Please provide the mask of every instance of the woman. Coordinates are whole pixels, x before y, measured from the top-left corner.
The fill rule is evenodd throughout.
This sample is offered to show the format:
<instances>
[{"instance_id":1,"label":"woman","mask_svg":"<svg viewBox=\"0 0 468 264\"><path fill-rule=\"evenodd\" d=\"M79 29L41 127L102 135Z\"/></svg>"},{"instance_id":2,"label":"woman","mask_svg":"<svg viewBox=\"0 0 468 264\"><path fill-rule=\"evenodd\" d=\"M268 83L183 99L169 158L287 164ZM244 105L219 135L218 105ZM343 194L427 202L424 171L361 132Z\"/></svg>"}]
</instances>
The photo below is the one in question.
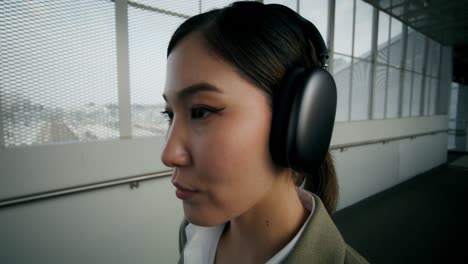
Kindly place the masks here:
<instances>
[{"instance_id":1,"label":"woman","mask_svg":"<svg viewBox=\"0 0 468 264\"><path fill-rule=\"evenodd\" d=\"M162 154L162 162L173 169L172 181L176 188L176 196L182 200L186 220L182 223L180 231L180 263L367 263L364 259L347 245L329 217L336 207L338 188L333 162L328 152L318 172L307 175L298 173L289 168L275 164L270 154L269 142L271 127L273 98L281 87L281 82L287 71L296 66L309 67L318 64L311 42L304 33L299 18L294 19L290 9L277 5L266 5L256 2L239 2L223 9L213 10L193 17L184 22L173 35L168 48L167 77L164 95L169 126L166 144ZM296 186L302 182L305 176L305 190Z\"/></svg>"}]
</instances>

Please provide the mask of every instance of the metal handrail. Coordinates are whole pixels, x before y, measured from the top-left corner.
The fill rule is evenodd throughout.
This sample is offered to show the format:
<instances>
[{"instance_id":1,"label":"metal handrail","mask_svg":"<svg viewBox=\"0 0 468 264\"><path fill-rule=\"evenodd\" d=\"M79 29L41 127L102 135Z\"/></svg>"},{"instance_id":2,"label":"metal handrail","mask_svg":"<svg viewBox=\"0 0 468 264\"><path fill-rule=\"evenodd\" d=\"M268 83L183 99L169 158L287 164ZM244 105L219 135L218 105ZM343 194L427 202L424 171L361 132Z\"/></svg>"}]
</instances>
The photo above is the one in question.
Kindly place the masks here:
<instances>
[{"instance_id":1,"label":"metal handrail","mask_svg":"<svg viewBox=\"0 0 468 264\"><path fill-rule=\"evenodd\" d=\"M99 182L97 183L86 184L72 187L63 188L47 191L24 195L14 197L0 200L0 208L5 207L47 199L88 191L100 189L124 184L130 184L130 188L138 188L139 182L162 177L170 176L172 172L171 170L161 172L141 175Z\"/></svg>"},{"instance_id":2,"label":"metal handrail","mask_svg":"<svg viewBox=\"0 0 468 264\"><path fill-rule=\"evenodd\" d=\"M446 129L444 130L438 130L429 132L413 134L395 137L383 138L380 139L363 141L352 143L343 144L337 145L330 147L331 150L339 149L342 151L348 148L366 145L372 144L376 144L380 143L385 144L388 142L393 141L400 140L408 138L412 139L417 137L429 135L434 135L440 133L446 133L449 131Z\"/></svg>"},{"instance_id":3,"label":"metal handrail","mask_svg":"<svg viewBox=\"0 0 468 264\"><path fill-rule=\"evenodd\" d=\"M120 185L125 184L130 184L130 188L138 188L140 182L162 177L170 176L173 171L170 170L160 172L128 177L124 178L88 184L58 189L36 193L18 196L0 200L0 208L12 206L47 199L73 194L94 190ZM386 138L382 139L364 141L353 143L330 146L330 149L341 149L342 152L344 149L358 146L381 143L385 144L388 142L409 138L413 139L414 138L427 135L434 135L440 133L447 133L449 130L439 130L435 131L408 135L403 136Z\"/></svg>"}]
</instances>

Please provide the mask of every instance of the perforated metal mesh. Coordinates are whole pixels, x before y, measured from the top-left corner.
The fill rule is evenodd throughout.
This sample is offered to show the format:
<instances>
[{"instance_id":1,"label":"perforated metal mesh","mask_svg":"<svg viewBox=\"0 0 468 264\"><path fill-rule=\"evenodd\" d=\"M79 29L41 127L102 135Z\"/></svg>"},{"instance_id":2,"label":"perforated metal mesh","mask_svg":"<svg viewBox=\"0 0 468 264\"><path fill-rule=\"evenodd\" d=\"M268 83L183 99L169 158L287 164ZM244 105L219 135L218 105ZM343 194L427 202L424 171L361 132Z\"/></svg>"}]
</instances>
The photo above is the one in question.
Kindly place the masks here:
<instances>
[{"instance_id":1,"label":"perforated metal mesh","mask_svg":"<svg viewBox=\"0 0 468 264\"><path fill-rule=\"evenodd\" d=\"M137 7L132 3L140 4L160 10L160 11L169 13L171 12L176 13L173 15L179 15L192 16L198 14L200 10L200 4L201 6L200 0L186 0L182 1L166 0L136 0L132 1L128 1L130 6Z\"/></svg>"},{"instance_id":2,"label":"perforated metal mesh","mask_svg":"<svg viewBox=\"0 0 468 264\"><path fill-rule=\"evenodd\" d=\"M130 71L131 108L132 118L132 132L134 136L144 136L163 135L166 131L167 127L167 123L162 117L161 113L164 109L164 101L162 97L165 82L166 68L166 53L169 40L176 29L185 19L150 10L129 6L128 12L129 20L129 49Z\"/></svg>"},{"instance_id":3,"label":"perforated metal mesh","mask_svg":"<svg viewBox=\"0 0 468 264\"><path fill-rule=\"evenodd\" d=\"M136 5L129 2L128 12L129 22L129 49L130 71L131 110L132 124L132 136L151 136L164 135L167 129L167 121L163 119L161 113L164 109L165 102L162 97L166 75L166 54L169 41L172 35L179 25L188 17L199 13L200 9L204 11L215 8L221 8L233 2L232 0L186 1L179 3L172 1L138 0Z\"/></svg>"},{"instance_id":4,"label":"perforated metal mesh","mask_svg":"<svg viewBox=\"0 0 468 264\"><path fill-rule=\"evenodd\" d=\"M74 1L22 1L8 0L0 2L0 77L1 143L8 147L13 146L78 141L94 139L114 138L119 136L118 127L115 27L114 2L86 0Z\"/></svg>"}]
</instances>

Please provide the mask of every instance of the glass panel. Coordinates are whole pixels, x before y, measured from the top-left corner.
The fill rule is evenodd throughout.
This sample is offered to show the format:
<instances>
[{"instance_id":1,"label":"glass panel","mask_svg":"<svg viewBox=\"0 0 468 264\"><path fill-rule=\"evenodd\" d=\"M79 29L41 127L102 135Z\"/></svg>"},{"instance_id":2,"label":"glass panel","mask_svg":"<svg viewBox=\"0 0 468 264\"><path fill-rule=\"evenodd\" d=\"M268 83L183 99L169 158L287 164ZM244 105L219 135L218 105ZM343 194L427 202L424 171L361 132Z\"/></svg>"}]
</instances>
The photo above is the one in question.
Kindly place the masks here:
<instances>
[{"instance_id":1,"label":"glass panel","mask_svg":"<svg viewBox=\"0 0 468 264\"><path fill-rule=\"evenodd\" d=\"M373 105L372 118L375 119L384 119L385 98L387 79L387 70L388 66L387 65L383 65L377 64L376 67L376 72L374 89L373 94Z\"/></svg>"},{"instance_id":2,"label":"glass panel","mask_svg":"<svg viewBox=\"0 0 468 264\"><path fill-rule=\"evenodd\" d=\"M431 91L430 104L429 115L435 115L436 113L437 104L438 96L438 79L434 78L431 78Z\"/></svg>"},{"instance_id":3,"label":"glass panel","mask_svg":"<svg viewBox=\"0 0 468 264\"><path fill-rule=\"evenodd\" d=\"M407 44L407 51L406 49L407 55L406 53L405 67L407 70L411 70L413 69L414 55L415 34L415 31L408 27Z\"/></svg>"},{"instance_id":4,"label":"glass panel","mask_svg":"<svg viewBox=\"0 0 468 264\"><path fill-rule=\"evenodd\" d=\"M109 1L0 1L0 74L1 78L0 93L0 110L3 128L4 143L6 147L13 146L117 138L119 137L119 126L117 102L117 78L115 22L115 5Z\"/></svg>"},{"instance_id":5,"label":"glass panel","mask_svg":"<svg viewBox=\"0 0 468 264\"><path fill-rule=\"evenodd\" d=\"M431 69L433 66L433 58L432 54L433 42L432 40L428 38L427 48L428 50L426 61L426 70L425 74L428 75L432 74L431 73Z\"/></svg>"},{"instance_id":6,"label":"glass panel","mask_svg":"<svg viewBox=\"0 0 468 264\"><path fill-rule=\"evenodd\" d=\"M352 53L352 46L353 12L353 5L354 1L346 0L336 0L335 18L334 39L334 51L342 54L351 55Z\"/></svg>"},{"instance_id":7,"label":"glass panel","mask_svg":"<svg viewBox=\"0 0 468 264\"><path fill-rule=\"evenodd\" d=\"M392 17L391 22L391 38L390 43L391 41L390 48L390 64L394 66L399 68L401 67L402 53L402 23L398 20Z\"/></svg>"},{"instance_id":8,"label":"glass panel","mask_svg":"<svg viewBox=\"0 0 468 264\"><path fill-rule=\"evenodd\" d=\"M162 117L160 112L164 110L164 102L162 95L164 89L166 70L166 56L167 48L171 35L184 20L181 18L147 10L128 7L129 27L129 51L130 73L131 106L132 122L132 131L134 136L143 136L164 135L167 127L167 123Z\"/></svg>"},{"instance_id":9,"label":"glass panel","mask_svg":"<svg viewBox=\"0 0 468 264\"><path fill-rule=\"evenodd\" d=\"M287 6L292 9L292 10L297 11L297 0L264 0L263 3L266 4L274 4L272 3L280 4L286 6ZM213 2L218 0L211 0ZM208 0L204 0L205 2Z\"/></svg>"},{"instance_id":10,"label":"glass panel","mask_svg":"<svg viewBox=\"0 0 468 264\"><path fill-rule=\"evenodd\" d=\"M431 93L431 82L430 77L424 77L425 86L424 87L424 91L423 110L423 114L424 116L428 116L429 114L429 104Z\"/></svg>"},{"instance_id":11,"label":"glass panel","mask_svg":"<svg viewBox=\"0 0 468 264\"><path fill-rule=\"evenodd\" d=\"M422 79L422 75L420 74L414 73L413 76L413 84L412 95L411 112L411 116L420 116L421 93Z\"/></svg>"},{"instance_id":12,"label":"glass panel","mask_svg":"<svg viewBox=\"0 0 468 264\"><path fill-rule=\"evenodd\" d=\"M165 11L169 11L188 16L192 16L198 14L200 9L199 8L199 0L186 0L182 1L164 0L131 0L138 4L142 4L148 6L161 9ZM131 6L131 3L128 4Z\"/></svg>"},{"instance_id":13,"label":"glass panel","mask_svg":"<svg viewBox=\"0 0 468 264\"><path fill-rule=\"evenodd\" d=\"M360 58L371 59L371 45L373 17L373 7L369 4L359 0L360 1L356 1L356 14L354 42L354 56Z\"/></svg>"},{"instance_id":14,"label":"glass panel","mask_svg":"<svg viewBox=\"0 0 468 264\"><path fill-rule=\"evenodd\" d=\"M400 79L400 70L392 67L389 67L388 85L387 100L387 105L386 118L394 118L398 117L398 111L399 103L398 99L399 95Z\"/></svg>"},{"instance_id":15,"label":"glass panel","mask_svg":"<svg viewBox=\"0 0 468 264\"><path fill-rule=\"evenodd\" d=\"M214 9L219 8L223 8L229 5L234 2L236 1L234 0L202 0L201 7L202 12L205 12ZM273 3L273 2L282 4L290 7L291 9L296 10L295 7L296 9L295 1L289 0L290 1L286 0L284 1L264 1L266 5L266 3ZM180 1L182 3L186 1ZM289 4L293 3L293 5Z\"/></svg>"},{"instance_id":16,"label":"glass panel","mask_svg":"<svg viewBox=\"0 0 468 264\"><path fill-rule=\"evenodd\" d=\"M368 113L370 81L370 74L371 64L366 61L356 60L353 64L352 88L351 113L351 120L364 120L368 119Z\"/></svg>"},{"instance_id":17,"label":"glass panel","mask_svg":"<svg viewBox=\"0 0 468 264\"><path fill-rule=\"evenodd\" d=\"M440 52L441 46L439 43L435 42L433 42L432 51L432 60L431 71L430 75L431 75L436 78L439 78L440 59Z\"/></svg>"},{"instance_id":18,"label":"glass panel","mask_svg":"<svg viewBox=\"0 0 468 264\"><path fill-rule=\"evenodd\" d=\"M336 121L348 121L349 105L350 80L351 78L351 59L350 57L334 54L333 61L333 75L336 83L337 89L337 106Z\"/></svg>"},{"instance_id":19,"label":"glass panel","mask_svg":"<svg viewBox=\"0 0 468 264\"><path fill-rule=\"evenodd\" d=\"M415 41L414 60L415 60L414 64L414 68L413 70L419 73L422 73L425 53L425 48L426 37L417 31L415 37Z\"/></svg>"},{"instance_id":20,"label":"glass panel","mask_svg":"<svg viewBox=\"0 0 468 264\"><path fill-rule=\"evenodd\" d=\"M378 36L378 45L377 62L387 64L388 54L388 45L389 35L390 17L385 13L381 11L379 11L379 15Z\"/></svg>"},{"instance_id":21,"label":"glass panel","mask_svg":"<svg viewBox=\"0 0 468 264\"><path fill-rule=\"evenodd\" d=\"M459 88L459 84L452 81L451 85L449 109L449 129L457 129L457 118L458 108Z\"/></svg>"},{"instance_id":22,"label":"glass panel","mask_svg":"<svg viewBox=\"0 0 468 264\"><path fill-rule=\"evenodd\" d=\"M300 0L300 6L299 10L301 15L305 18L312 22L317 28L321 34L326 44L328 37L327 27L328 23L328 0L318 0L310 1Z\"/></svg>"},{"instance_id":23,"label":"glass panel","mask_svg":"<svg viewBox=\"0 0 468 264\"><path fill-rule=\"evenodd\" d=\"M411 94L412 74L411 72L405 71L404 74L403 84L402 105L402 117L409 117L410 115L410 108Z\"/></svg>"}]
</instances>

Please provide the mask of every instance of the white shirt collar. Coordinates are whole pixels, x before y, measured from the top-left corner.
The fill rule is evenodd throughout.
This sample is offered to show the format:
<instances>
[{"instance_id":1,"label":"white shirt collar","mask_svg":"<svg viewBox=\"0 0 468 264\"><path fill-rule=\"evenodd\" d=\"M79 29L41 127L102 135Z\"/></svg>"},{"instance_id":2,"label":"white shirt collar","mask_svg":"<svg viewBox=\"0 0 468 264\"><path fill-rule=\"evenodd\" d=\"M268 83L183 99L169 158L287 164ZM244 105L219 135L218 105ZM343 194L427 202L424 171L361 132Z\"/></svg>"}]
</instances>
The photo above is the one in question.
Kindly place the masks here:
<instances>
[{"instance_id":1,"label":"white shirt collar","mask_svg":"<svg viewBox=\"0 0 468 264\"><path fill-rule=\"evenodd\" d=\"M211 227L205 227L189 224L185 229L187 240L183 253L184 261L185 264L201 264L214 263L218 241L223 231L225 224ZM296 235L287 245L274 255L271 259L266 262L266 264L275 264L280 263L287 257L294 247L303 232L313 213L315 208L315 201L312 195L299 188L295 188L305 209L310 211L308 218Z\"/></svg>"}]
</instances>

